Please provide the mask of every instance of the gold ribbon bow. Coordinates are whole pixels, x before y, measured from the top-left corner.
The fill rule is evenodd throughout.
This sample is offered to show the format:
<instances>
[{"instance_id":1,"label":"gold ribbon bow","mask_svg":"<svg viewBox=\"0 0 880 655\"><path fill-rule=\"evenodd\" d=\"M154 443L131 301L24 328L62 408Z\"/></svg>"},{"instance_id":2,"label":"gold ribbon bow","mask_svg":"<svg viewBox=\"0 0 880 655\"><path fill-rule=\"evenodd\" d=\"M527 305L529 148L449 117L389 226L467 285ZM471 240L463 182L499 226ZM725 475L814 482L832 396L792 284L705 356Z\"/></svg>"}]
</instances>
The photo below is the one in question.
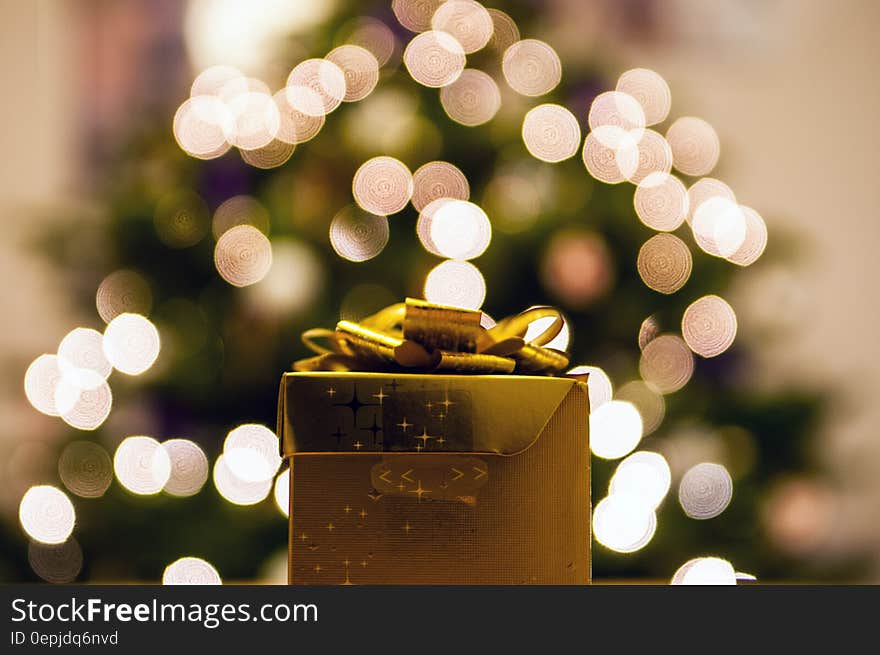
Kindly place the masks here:
<instances>
[{"instance_id":1,"label":"gold ribbon bow","mask_svg":"<svg viewBox=\"0 0 880 655\"><path fill-rule=\"evenodd\" d=\"M551 307L535 307L500 321L491 329L481 326L482 311L443 306L416 299L407 298L405 303L394 304L357 323L345 320L339 321L335 330L316 328L305 331L301 340L317 355L294 363L296 371L449 371L459 373L519 373L533 375L554 375L569 364L568 354L544 346L561 332L564 321L559 311ZM527 343L524 338L529 325L536 320L550 317L554 319L542 333Z\"/></svg>"}]
</instances>

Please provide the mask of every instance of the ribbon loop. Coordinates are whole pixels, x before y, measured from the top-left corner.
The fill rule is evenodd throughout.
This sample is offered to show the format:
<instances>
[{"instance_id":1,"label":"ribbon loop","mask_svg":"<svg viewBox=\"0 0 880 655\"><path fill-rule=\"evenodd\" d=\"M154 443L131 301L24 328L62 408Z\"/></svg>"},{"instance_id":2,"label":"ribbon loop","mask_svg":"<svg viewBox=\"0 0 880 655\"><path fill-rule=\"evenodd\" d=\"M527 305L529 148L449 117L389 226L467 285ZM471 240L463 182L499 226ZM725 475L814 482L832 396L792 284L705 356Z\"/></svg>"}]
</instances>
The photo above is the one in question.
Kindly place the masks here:
<instances>
[{"instance_id":1,"label":"ribbon loop","mask_svg":"<svg viewBox=\"0 0 880 655\"><path fill-rule=\"evenodd\" d=\"M385 308L358 323L344 320L338 322L335 330L315 328L302 333L302 341L317 355L294 363L295 370L368 370L451 371L459 373L513 373L553 375L565 368L569 360L566 353L543 347L559 334L564 322L559 311L551 307L535 307L501 321L489 331L481 326L481 311L445 306L409 298L403 303L398 303ZM539 335L527 343L524 338L530 324L537 320L550 317L554 319Z\"/></svg>"}]
</instances>

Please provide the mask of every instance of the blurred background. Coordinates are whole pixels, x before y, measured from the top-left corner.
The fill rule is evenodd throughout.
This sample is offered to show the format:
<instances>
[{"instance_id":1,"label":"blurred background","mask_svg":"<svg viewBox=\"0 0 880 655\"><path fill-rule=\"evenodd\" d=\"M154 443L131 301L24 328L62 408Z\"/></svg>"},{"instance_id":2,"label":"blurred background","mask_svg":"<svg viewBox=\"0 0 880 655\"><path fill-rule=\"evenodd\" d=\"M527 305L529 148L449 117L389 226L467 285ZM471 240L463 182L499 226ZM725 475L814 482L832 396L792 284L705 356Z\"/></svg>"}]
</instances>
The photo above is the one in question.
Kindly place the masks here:
<instances>
[{"instance_id":1,"label":"blurred background","mask_svg":"<svg viewBox=\"0 0 880 655\"><path fill-rule=\"evenodd\" d=\"M684 562L704 555L730 560L735 568L769 581L880 582L877 301L870 290L875 245L880 235L875 196L869 183L880 141L873 122L880 110L880 91L874 81L880 6L855 0L582 0L487 2L511 18L493 15L494 35L467 66L486 71L495 84L439 91L414 82L403 50L422 29L431 2L346 2L345 0L1 0L0 66L7 86L0 128L8 157L0 162L4 327L0 332L0 581L161 582L167 566L182 557L201 557L226 581L284 582L286 519L282 484L238 478L216 462L229 433L240 424L274 427L278 376L306 353L298 334L311 326L333 326L340 316L356 320L407 295L422 297L426 275L441 263L415 231L419 212L411 206L369 227L357 223L351 180L362 163L382 154L414 170L435 159L453 164L468 178L469 197L492 221L492 243L474 262L486 301L480 306L496 320L536 304L555 304L566 314L572 364L599 367L612 382L615 400L632 403L642 416L634 449L660 453L668 464L671 486L643 543L628 544L611 534L594 544L594 578L668 580ZM595 96L620 86L623 71L642 67L660 74L671 90L671 112L652 128L673 142L669 128L682 115L709 121L721 144L719 164L696 175L675 171L687 188L706 173L734 191L736 202L755 209L767 224L767 250L751 266L733 264L736 248L717 257L697 242L688 223L673 229L689 252L685 272L663 292L665 269L681 264L666 250L657 265L638 261L644 243L656 235L641 212L637 217L633 183L602 184L576 155L558 163L542 161L523 143L523 117L534 105L559 102L573 113L582 134ZM246 78L229 78L228 68L200 78L205 89L222 81L243 84L244 94L283 89L299 61L324 56L342 43L363 46L382 68L364 97L313 120L320 131L308 141L276 139L226 152L184 152L206 134L184 130L200 107L187 103L193 81L210 66L235 66ZM563 75L541 98L513 90L503 62L505 49L519 38L545 41L558 53ZM724 297L738 326L731 347L710 342L708 351L685 334L682 314L704 295ZM70 384L59 346L84 355L79 366L108 368L65 402L56 389ZM593 499L603 499L623 453L594 453ZM103 335L115 371L89 348L108 323L125 311L147 317ZM442 285L436 300L472 292L458 279ZM267 431L247 426L245 437L259 441ZM162 337L157 359L152 329Z\"/></svg>"}]
</instances>

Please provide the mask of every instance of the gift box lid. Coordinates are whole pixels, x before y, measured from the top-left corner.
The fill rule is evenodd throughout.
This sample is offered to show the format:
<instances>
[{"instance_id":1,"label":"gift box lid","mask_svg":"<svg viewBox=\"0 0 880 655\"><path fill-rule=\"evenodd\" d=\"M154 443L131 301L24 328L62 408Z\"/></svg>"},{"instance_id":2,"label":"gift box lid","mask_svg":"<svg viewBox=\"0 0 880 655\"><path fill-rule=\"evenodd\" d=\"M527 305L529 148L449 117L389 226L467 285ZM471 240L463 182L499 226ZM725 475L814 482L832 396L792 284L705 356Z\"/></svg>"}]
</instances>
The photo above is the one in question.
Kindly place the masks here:
<instances>
[{"instance_id":1,"label":"gift box lid","mask_svg":"<svg viewBox=\"0 0 880 655\"><path fill-rule=\"evenodd\" d=\"M278 425L282 456L287 457L297 453L355 452L467 452L515 455L534 443L567 394L573 391L587 393L587 384L573 378L515 375L458 375L346 372L290 372L282 377L279 394Z\"/></svg>"}]
</instances>

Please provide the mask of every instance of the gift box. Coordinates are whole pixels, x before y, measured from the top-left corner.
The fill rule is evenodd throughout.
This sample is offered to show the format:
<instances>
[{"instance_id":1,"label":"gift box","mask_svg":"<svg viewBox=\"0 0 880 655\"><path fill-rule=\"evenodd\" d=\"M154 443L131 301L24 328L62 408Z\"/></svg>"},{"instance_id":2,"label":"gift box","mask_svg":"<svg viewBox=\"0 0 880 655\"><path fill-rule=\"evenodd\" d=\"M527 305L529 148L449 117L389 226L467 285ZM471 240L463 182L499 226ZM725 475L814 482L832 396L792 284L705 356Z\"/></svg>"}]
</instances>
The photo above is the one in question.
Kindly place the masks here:
<instances>
[{"instance_id":1,"label":"gift box","mask_svg":"<svg viewBox=\"0 0 880 655\"><path fill-rule=\"evenodd\" d=\"M589 405L586 383L574 378L540 376L338 371L286 372L280 384L278 428L282 451L290 466L289 580L290 584L586 584L590 582L590 453L588 441Z\"/></svg>"}]
</instances>

